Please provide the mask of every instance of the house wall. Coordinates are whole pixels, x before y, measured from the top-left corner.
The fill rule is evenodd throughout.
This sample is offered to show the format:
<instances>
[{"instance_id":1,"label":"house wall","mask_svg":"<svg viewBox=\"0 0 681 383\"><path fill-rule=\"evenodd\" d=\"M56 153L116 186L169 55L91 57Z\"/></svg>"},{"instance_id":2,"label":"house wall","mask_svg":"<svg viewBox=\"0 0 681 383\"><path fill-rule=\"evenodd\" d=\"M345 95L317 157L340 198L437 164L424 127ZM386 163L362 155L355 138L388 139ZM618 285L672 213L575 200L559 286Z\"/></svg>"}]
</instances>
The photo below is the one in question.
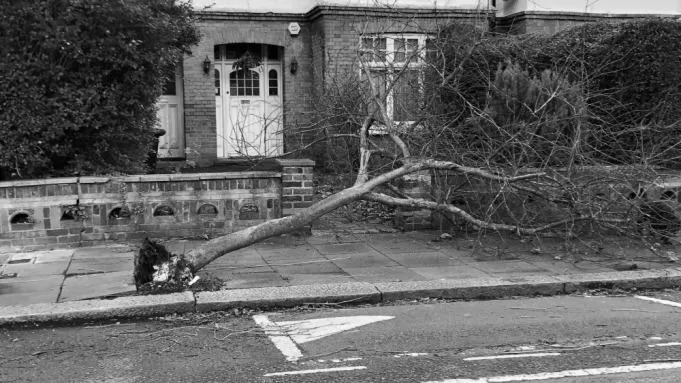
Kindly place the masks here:
<instances>
[{"instance_id":1,"label":"house wall","mask_svg":"<svg viewBox=\"0 0 681 383\"><path fill-rule=\"evenodd\" d=\"M203 13L199 26L203 36L199 44L192 49L192 55L185 58L184 63L185 117L185 132L187 151L187 160L192 161L199 166L208 166L215 162L217 154L216 119L213 66L207 75L202 68L206 56L214 64L214 45L235 43L252 43L278 45L284 48L283 59L283 99L285 104L284 129L290 132L294 127L305 125L304 112L308 110L312 91L313 78L309 23L299 16L288 15L261 16L249 14L238 14L219 12ZM299 36L291 36L287 30L290 22L298 22L302 28ZM298 62L298 70L296 74L290 74L290 64L293 58Z\"/></svg>"},{"instance_id":2,"label":"house wall","mask_svg":"<svg viewBox=\"0 0 681 383\"><path fill-rule=\"evenodd\" d=\"M184 60L184 120L186 147L186 160L198 166L209 166L217 161L216 109L215 104L213 67L205 74L203 64L207 57L214 64L214 45L235 43L247 43L270 44L283 47L283 90L284 152L291 151L310 142L313 137L308 125L314 120L315 100L319 99L326 78L331 75L342 76L356 61L360 34L367 33L429 32L454 20L476 23L486 28L488 15L475 10L465 9L438 10L430 9L410 9L406 17L390 9L376 8L319 6L304 14L249 13L233 11L202 11L199 25L202 35L201 41ZM287 29L292 22L298 23L301 28L299 35L293 37ZM294 75L290 70L290 65L294 57L299 67Z\"/></svg>"},{"instance_id":3,"label":"house wall","mask_svg":"<svg viewBox=\"0 0 681 383\"><path fill-rule=\"evenodd\" d=\"M601 0L596 2L552 0L497 0L496 25L496 30L500 32L507 32L515 34L532 33L552 34L579 24L601 20L607 20L618 22L644 17L676 17L681 16L681 0L652 0L644 2L636 0Z\"/></svg>"}]
</instances>

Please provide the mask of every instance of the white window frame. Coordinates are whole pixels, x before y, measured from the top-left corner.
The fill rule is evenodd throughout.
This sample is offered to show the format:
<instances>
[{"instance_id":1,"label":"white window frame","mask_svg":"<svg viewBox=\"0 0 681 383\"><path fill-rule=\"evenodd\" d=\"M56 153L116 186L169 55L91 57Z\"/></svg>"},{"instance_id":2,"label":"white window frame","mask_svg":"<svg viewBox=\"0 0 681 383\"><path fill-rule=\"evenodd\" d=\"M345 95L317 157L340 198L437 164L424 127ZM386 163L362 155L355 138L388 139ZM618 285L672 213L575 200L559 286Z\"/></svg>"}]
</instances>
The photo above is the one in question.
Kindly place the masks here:
<instances>
[{"instance_id":1,"label":"white window frame","mask_svg":"<svg viewBox=\"0 0 681 383\"><path fill-rule=\"evenodd\" d=\"M420 33L386 33L382 34L373 34L360 36L360 58L367 67L370 72L384 72L386 76L386 83L392 84L400 70L412 70L419 71L418 79L419 85L419 95L423 94L423 86L424 78L422 70L424 66L426 57L426 43L432 37L428 35ZM405 60L409 57L407 51L407 46L406 42L409 40L417 40L416 57L405 66L405 61L395 61L395 41L401 39L405 40L404 52L405 54ZM396 121L394 118L394 98L393 94L395 87L393 86L387 95L385 101L386 113L396 126L407 126L413 124L415 121ZM381 61L376 60L375 49L372 47L366 48L365 40L372 39L372 46L376 46L374 42L378 39L386 39L385 55L385 59ZM377 126L371 130L371 134L386 134L386 126ZM360 76L366 76L361 67L360 69ZM371 55L371 60L365 60L366 55Z\"/></svg>"}]
</instances>

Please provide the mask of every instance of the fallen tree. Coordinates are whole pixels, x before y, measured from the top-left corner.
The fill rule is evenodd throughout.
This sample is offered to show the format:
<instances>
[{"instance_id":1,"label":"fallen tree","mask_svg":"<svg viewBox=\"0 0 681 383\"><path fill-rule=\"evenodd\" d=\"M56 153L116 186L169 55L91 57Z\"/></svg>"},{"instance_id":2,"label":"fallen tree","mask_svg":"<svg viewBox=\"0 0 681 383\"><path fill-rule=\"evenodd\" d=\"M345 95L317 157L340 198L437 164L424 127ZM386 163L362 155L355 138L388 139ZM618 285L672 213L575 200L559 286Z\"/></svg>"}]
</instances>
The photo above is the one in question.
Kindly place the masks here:
<instances>
[{"instance_id":1,"label":"fallen tree","mask_svg":"<svg viewBox=\"0 0 681 383\"><path fill-rule=\"evenodd\" d=\"M607 230L620 234L639 235L645 227L669 237L678 230L678 218L665 206L647 202L647 189L661 180L657 163L666 163L675 152L667 145L638 147L634 163L612 169L611 164L622 165L621 156L609 163L601 147L610 140L616 140L611 131L601 125L591 100L600 100L604 95L589 85L593 71L578 79L563 68L574 69L581 59L537 72L521 65L499 47L508 41L487 35L474 28L455 26L456 33L446 28L440 31L429 48L422 45L397 60L397 53L378 56L376 49L364 39L357 53L357 66L339 75L318 99L323 101L316 113L319 119L307 128L320 134L312 143L351 140L358 153L347 156L354 158L356 177L353 185L293 215L273 220L210 240L186 254L170 254L158 245L147 243L136 257L135 278L138 286L148 282L187 282L199 270L223 255L266 239L311 225L316 218L357 200L368 200L407 209L424 209L444 213L479 231L505 231L521 235L532 235L551 230L560 230L570 235ZM412 195L401 187L412 174L434 179L430 195ZM442 174L452 175L459 183L439 183ZM646 129L674 129L674 123L663 126L648 125ZM486 60L488 53L503 59ZM328 126L343 127L340 131Z\"/></svg>"}]
</instances>

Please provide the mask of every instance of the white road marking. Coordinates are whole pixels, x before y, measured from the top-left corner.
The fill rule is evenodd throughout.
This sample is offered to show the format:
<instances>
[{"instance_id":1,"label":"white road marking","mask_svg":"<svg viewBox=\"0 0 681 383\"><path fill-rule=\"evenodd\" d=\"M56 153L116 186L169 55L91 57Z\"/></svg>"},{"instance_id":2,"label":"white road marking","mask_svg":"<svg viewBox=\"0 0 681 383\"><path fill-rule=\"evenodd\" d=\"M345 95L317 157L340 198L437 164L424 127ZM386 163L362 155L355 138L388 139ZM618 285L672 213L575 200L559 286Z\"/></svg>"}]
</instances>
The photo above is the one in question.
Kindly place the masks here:
<instances>
[{"instance_id":1,"label":"white road marking","mask_svg":"<svg viewBox=\"0 0 681 383\"><path fill-rule=\"evenodd\" d=\"M270 321L266 315L254 315L253 318L257 325L263 328L266 334L273 343L282 353L286 357L287 361L295 362L303 357L302 351L297 346L292 339L285 335L279 327L274 322Z\"/></svg>"},{"instance_id":2,"label":"white road marking","mask_svg":"<svg viewBox=\"0 0 681 383\"><path fill-rule=\"evenodd\" d=\"M355 316L312 319L308 320L275 322L270 320L266 315L254 315L253 319L265 332L265 333L274 344L290 362L296 362L303 357L303 353L297 345L320 339L324 337L369 324L395 318L392 316Z\"/></svg>"},{"instance_id":3,"label":"white road marking","mask_svg":"<svg viewBox=\"0 0 681 383\"><path fill-rule=\"evenodd\" d=\"M470 357L462 359L466 361L489 360L498 359L524 358L531 357L540 357L557 356L562 355L559 353L530 353L526 354L514 354L494 355L490 356Z\"/></svg>"},{"instance_id":4,"label":"white road marking","mask_svg":"<svg viewBox=\"0 0 681 383\"><path fill-rule=\"evenodd\" d=\"M681 346L681 342L671 342L667 343L661 343L648 345L648 347L664 347L677 346Z\"/></svg>"},{"instance_id":5,"label":"white road marking","mask_svg":"<svg viewBox=\"0 0 681 383\"><path fill-rule=\"evenodd\" d=\"M681 308L681 303L667 300L644 296L640 296L636 295L637 296L633 296L638 299L645 300L670 306L677 307Z\"/></svg>"},{"instance_id":6,"label":"white road marking","mask_svg":"<svg viewBox=\"0 0 681 383\"><path fill-rule=\"evenodd\" d=\"M337 363L362 360L362 358L360 357L347 357L349 358L335 359L328 360L322 359L318 359L317 362L320 363L327 363L325 362Z\"/></svg>"},{"instance_id":7,"label":"white road marking","mask_svg":"<svg viewBox=\"0 0 681 383\"><path fill-rule=\"evenodd\" d=\"M395 358L408 357L417 357L430 355L427 353L411 353L405 352L403 353L402 353L394 355Z\"/></svg>"},{"instance_id":8,"label":"white road marking","mask_svg":"<svg viewBox=\"0 0 681 383\"><path fill-rule=\"evenodd\" d=\"M451 379L439 381L431 381L423 383L498 383L523 381L556 379L568 377L578 377L617 374L658 370L675 369L681 368L681 362L669 362L665 363L655 363L614 367L599 368L572 370L568 370L555 372L502 376L486 377L474 379Z\"/></svg>"},{"instance_id":9,"label":"white road marking","mask_svg":"<svg viewBox=\"0 0 681 383\"><path fill-rule=\"evenodd\" d=\"M395 318L392 316L350 316L348 317L342 317L324 318L294 321L288 321L276 322L276 325L286 333L296 343L301 344L317 340L322 338L358 327L381 321L389 320Z\"/></svg>"},{"instance_id":10,"label":"white road marking","mask_svg":"<svg viewBox=\"0 0 681 383\"><path fill-rule=\"evenodd\" d=\"M269 373L265 374L264 377L280 376L293 375L298 375L320 373L333 372L346 371L359 370L363 370L368 367L362 366L351 366L349 367L344 367L330 368L309 370L287 371L283 372Z\"/></svg>"}]
</instances>

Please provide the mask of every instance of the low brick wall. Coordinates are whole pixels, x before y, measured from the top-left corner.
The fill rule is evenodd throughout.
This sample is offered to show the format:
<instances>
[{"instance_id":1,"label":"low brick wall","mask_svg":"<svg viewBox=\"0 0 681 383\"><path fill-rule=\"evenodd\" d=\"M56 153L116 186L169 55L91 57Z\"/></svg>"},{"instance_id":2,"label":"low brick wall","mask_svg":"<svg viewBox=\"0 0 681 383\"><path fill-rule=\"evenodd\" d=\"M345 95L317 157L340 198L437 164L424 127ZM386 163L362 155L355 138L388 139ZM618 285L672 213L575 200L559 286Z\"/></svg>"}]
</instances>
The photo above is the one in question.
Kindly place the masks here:
<instances>
[{"instance_id":1,"label":"low brick wall","mask_svg":"<svg viewBox=\"0 0 681 383\"><path fill-rule=\"evenodd\" d=\"M141 175L118 177L82 177L0 182L0 249L5 251L34 250L49 248L87 246L110 240L139 240L145 237L158 238L199 236L204 234L217 235L229 233L264 221L292 213L311 204L314 191L312 183L314 161L306 160L281 160L282 172L251 171L245 172L152 175Z\"/></svg>"}]
</instances>

